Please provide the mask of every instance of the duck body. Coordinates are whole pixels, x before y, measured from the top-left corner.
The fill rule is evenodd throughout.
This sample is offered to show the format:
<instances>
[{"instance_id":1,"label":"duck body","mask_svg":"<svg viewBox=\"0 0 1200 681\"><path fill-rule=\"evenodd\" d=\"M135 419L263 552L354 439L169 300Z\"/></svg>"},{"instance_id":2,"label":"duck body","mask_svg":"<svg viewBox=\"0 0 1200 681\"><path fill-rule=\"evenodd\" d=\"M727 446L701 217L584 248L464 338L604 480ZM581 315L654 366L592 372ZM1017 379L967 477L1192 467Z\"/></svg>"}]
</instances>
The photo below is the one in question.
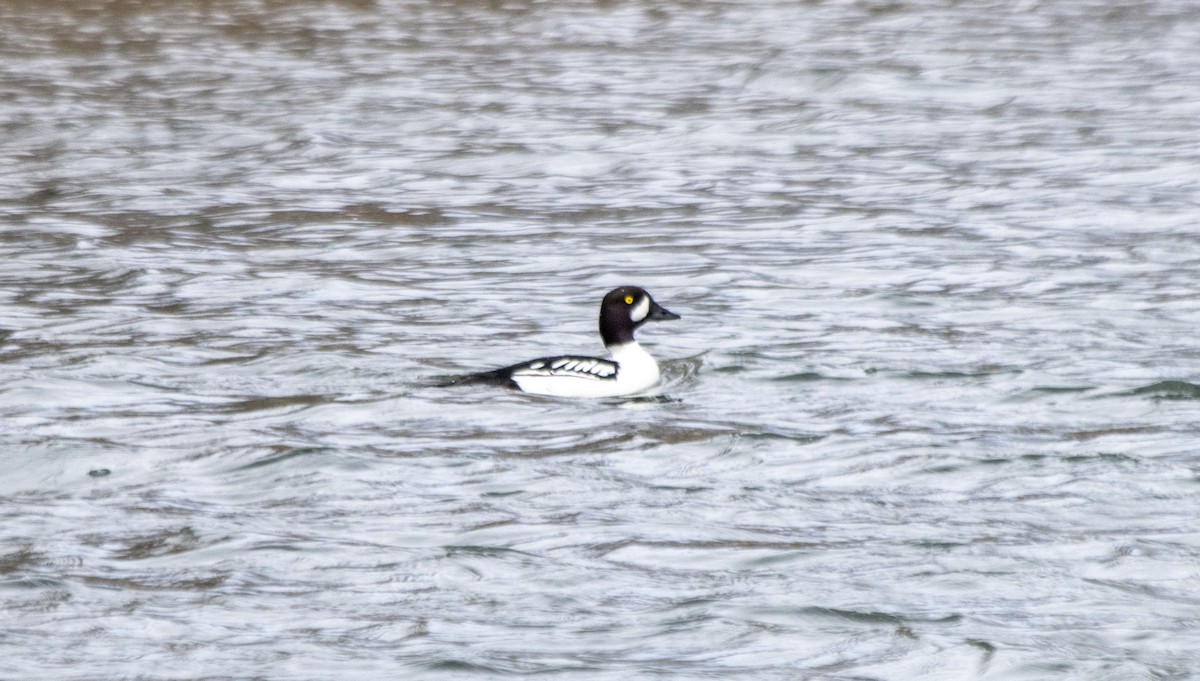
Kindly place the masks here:
<instances>
[{"instance_id":1,"label":"duck body","mask_svg":"<svg viewBox=\"0 0 1200 681\"><path fill-rule=\"evenodd\" d=\"M528 393L560 397L602 398L636 394L654 387L661 380L657 361L634 339L633 332L646 322L679 319L677 315L659 306L646 291L638 287L626 286L611 290L602 301L599 322L601 336L612 357L608 359L595 357L568 355L545 357L466 377L464 382L483 382L499 384Z\"/></svg>"}]
</instances>

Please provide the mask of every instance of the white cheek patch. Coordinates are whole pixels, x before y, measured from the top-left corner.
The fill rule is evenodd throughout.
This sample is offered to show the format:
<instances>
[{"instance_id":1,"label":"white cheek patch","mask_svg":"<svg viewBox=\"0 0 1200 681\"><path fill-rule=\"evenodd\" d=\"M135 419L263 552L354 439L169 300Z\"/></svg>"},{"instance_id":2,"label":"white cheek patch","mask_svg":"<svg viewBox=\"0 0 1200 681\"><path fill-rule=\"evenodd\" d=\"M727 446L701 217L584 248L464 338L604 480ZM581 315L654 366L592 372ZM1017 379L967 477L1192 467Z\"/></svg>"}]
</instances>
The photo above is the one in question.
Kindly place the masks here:
<instances>
[{"instance_id":1,"label":"white cheek patch","mask_svg":"<svg viewBox=\"0 0 1200 681\"><path fill-rule=\"evenodd\" d=\"M644 320L650 311L650 303L648 297L643 296L632 309L630 313L631 320L636 323Z\"/></svg>"}]
</instances>

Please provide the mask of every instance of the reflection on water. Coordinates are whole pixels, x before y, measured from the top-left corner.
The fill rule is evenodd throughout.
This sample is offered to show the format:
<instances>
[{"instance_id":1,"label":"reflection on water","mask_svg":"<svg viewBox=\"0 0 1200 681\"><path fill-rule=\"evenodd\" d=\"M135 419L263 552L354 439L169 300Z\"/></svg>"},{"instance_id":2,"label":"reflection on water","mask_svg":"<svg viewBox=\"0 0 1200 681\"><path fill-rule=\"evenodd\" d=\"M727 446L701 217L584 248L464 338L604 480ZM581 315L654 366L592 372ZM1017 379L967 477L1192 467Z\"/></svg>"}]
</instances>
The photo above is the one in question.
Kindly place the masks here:
<instances>
[{"instance_id":1,"label":"reflection on water","mask_svg":"<svg viewBox=\"0 0 1200 681\"><path fill-rule=\"evenodd\" d=\"M741 676L757 678L1186 678L1200 663L1190 635L1195 606L1198 359L1195 218L1200 187L1197 17L1176 3L736 3L145 3L11 3L0 8L0 150L0 537L0 677L109 679L167 669L182 679L237 673L282 678L397 676L445 679L531 673L590 678ZM595 305L605 290L625 282L647 286L684 321L642 334L665 365L660 399L567 401L436 385L439 378L553 352L596 352Z\"/></svg>"}]
</instances>

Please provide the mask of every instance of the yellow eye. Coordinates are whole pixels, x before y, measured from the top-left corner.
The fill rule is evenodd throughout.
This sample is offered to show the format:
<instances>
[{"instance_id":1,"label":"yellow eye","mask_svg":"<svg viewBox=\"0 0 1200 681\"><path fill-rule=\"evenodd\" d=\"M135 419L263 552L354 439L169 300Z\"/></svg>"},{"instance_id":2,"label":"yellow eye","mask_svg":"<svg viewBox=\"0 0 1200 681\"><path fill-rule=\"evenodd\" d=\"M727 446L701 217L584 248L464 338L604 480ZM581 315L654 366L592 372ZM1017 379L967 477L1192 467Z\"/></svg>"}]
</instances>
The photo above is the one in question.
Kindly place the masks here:
<instances>
[{"instance_id":1,"label":"yellow eye","mask_svg":"<svg viewBox=\"0 0 1200 681\"><path fill-rule=\"evenodd\" d=\"M624 300L625 300L626 304L632 304L634 301L634 297L631 295L627 295Z\"/></svg>"}]
</instances>

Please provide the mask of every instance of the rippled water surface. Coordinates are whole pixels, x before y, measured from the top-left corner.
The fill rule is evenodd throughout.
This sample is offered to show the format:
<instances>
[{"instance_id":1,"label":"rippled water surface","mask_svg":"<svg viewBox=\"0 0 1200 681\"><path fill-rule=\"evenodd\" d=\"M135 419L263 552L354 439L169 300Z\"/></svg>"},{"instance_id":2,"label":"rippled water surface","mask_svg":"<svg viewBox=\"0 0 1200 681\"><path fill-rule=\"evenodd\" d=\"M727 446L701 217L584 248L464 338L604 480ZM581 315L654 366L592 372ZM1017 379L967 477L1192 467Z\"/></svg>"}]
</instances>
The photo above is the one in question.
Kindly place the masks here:
<instances>
[{"instance_id":1,"label":"rippled water surface","mask_svg":"<svg viewBox=\"0 0 1200 681\"><path fill-rule=\"evenodd\" d=\"M546 678L949 679L1189 679L1200 673L1200 296L1200 17L1188 3L1162 0L691 2L304 2L81 0L0 5L0 678L32 679L260 677L460 679L532 674ZM447 377L555 352L601 352L594 319L605 290L640 283L683 319L646 328L641 339L663 362L665 385L655 399L580 401L537 398L492 389L436 386Z\"/></svg>"}]
</instances>

